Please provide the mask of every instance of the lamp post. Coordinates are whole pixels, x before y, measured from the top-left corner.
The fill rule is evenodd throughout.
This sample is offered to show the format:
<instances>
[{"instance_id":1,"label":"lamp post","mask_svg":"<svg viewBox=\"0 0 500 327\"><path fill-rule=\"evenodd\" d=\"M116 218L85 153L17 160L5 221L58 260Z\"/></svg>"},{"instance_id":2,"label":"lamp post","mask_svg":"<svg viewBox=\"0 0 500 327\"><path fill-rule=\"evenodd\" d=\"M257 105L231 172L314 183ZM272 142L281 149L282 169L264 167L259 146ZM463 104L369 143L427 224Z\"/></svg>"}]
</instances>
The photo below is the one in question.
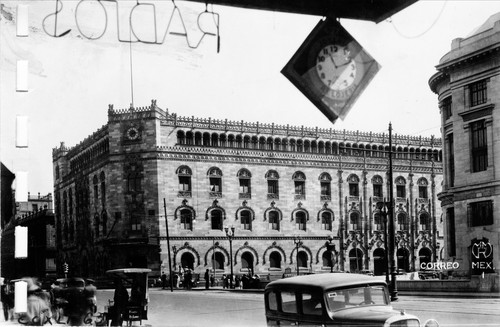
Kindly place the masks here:
<instances>
[{"instance_id":1,"label":"lamp post","mask_svg":"<svg viewBox=\"0 0 500 327\"><path fill-rule=\"evenodd\" d=\"M294 236L294 241L296 249L296 264L297 276L299 276L299 263L298 261L299 255L298 251L300 246L302 246L303 242L302 244L301 237L299 236Z\"/></svg>"},{"instance_id":2,"label":"lamp post","mask_svg":"<svg viewBox=\"0 0 500 327\"><path fill-rule=\"evenodd\" d=\"M389 202L387 207L388 211L388 236L389 246L388 251L390 266L391 282L389 285L389 290L391 294L391 301L395 301L398 299L397 294L395 263L394 257L395 239L394 214L393 203L394 205L393 192L393 178L392 155L392 125L393 124L389 123L389 187Z\"/></svg>"},{"instance_id":3,"label":"lamp post","mask_svg":"<svg viewBox=\"0 0 500 327\"><path fill-rule=\"evenodd\" d=\"M233 267L232 248L232 240L234 237L235 232L235 228L233 226L229 227L231 228L225 227L225 231L226 235L228 238L230 246L230 264L231 268L230 281L230 289L233 289Z\"/></svg>"},{"instance_id":4,"label":"lamp post","mask_svg":"<svg viewBox=\"0 0 500 327\"><path fill-rule=\"evenodd\" d=\"M329 272L333 273L334 259L334 254L337 255L337 252L335 248L335 244L333 242L333 238L330 234L328 237L328 239L325 243L327 250L330 254L330 265L331 271Z\"/></svg>"},{"instance_id":5,"label":"lamp post","mask_svg":"<svg viewBox=\"0 0 500 327\"><path fill-rule=\"evenodd\" d=\"M379 211L380 209L380 212L382 216L383 221L383 225L384 243L386 251L384 258L385 272L385 280L388 286L389 285L390 285L389 273L388 260L388 252L387 231L387 211L386 209L388 205L388 203L384 201L385 202L377 202L376 206Z\"/></svg>"}]
</instances>

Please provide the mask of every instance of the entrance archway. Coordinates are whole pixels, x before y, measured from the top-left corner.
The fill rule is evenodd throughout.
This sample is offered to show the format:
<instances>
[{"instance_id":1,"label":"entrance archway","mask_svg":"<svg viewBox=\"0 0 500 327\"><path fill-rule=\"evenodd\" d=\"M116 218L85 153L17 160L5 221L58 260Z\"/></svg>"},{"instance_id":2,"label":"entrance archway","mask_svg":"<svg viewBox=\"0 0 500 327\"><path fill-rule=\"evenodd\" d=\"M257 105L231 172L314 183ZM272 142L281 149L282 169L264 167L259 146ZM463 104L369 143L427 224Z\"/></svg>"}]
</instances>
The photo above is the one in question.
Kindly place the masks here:
<instances>
[{"instance_id":1,"label":"entrance archway","mask_svg":"<svg viewBox=\"0 0 500 327\"><path fill-rule=\"evenodd\" d=\"M253 272L254 264L254 259L253 255L249 252L243 252L241 256L241 261L242 269L249 269L247 270Z\"/></svg>"},{"instance_id":2,"label":"entrance archway","mask_svg":"<svg viewBox=\"0 0 500 327\"><path fill-rule=\"evenodd\" d=\"M354 248L349 251L350 273L351 272L358 272L362 270L362 266L363 252L358 248Z\"/></svg>"},{"instance_id":3,"label":"entrance archway","mask_svg":"<svg viewBox=\"0 0 500 327\"><path fill-rule=\"evenodd\" d=\"M301 268L307 268L307 264L308 258L307 253L303 251L299 251L297 259L298 266Z\"/></svg>"},{"instance_id":4,"label":"entrance archway","mask_svg":"<svg viewBox=\"0 0 500 327\"><path fill-rule=\"evenodd\" d=\"M397 268L406 272L410 271L409 255L409 251L405 248L402 248L398 249L396 254L397 256Z\"/></svg>"},{"instance_id":5,"label":"entrance archway","mask_svg":"<svg viewBox=\"0 0 500 327\"><path fill-rule=\"evenodd\" d=\"M186 252L182 254L181 259L181 265L184 269L188 268L192 270L194 270L194 263L195 259L193 255L194 254L188 253L190 252Z\"/></svg>"},{"instance_id":6,"label":"entrance archway","mask_svg":"<svg viewBox=\"0 0 500 327\"><path fill-rule=\"evenodd\" d=\"M378 248L374 250L373 255L374 271L374 275L381 275L385 274L387 268L386 263L386 254L385 249L381 248Z\"/></svg>"},{"instance_id":7,"label":"entrance archway","mask_svg":"<svg viewBox=\"0 0 500 327\"><path fill-rule=\"evenodd\" d=\"M215 268L217 270L223 270L224 268L224 264L225 260L224 255L220 252L215 252L212 256L212 260L213 268Z\"/></svg>"},{"instance_id":8,"label":"entrance archway","mask_svg":"<svg viewBox=\"0 0 500 327\"><path fill-rule=\"evenodd\" d=\"M272 251L269 258L270 264L270 268L281 268L281 254L277 251Z\"/></svg>"}]
</instances>

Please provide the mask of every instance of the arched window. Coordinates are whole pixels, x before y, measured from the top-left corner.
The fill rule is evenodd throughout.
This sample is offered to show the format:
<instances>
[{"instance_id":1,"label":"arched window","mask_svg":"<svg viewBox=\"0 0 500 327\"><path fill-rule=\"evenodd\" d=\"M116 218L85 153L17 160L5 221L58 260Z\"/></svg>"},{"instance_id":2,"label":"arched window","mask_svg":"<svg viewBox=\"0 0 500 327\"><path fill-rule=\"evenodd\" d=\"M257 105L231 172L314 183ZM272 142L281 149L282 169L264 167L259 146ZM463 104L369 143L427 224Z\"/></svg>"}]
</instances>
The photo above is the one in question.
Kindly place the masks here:
<instances>
[{"instance_id":1,"label":"arched window","mask_svg":"<svg viewBox=\"0 0 500 327\"><path fill-rule=\"evenodd\" d=\"M243 148L243 137L241 135L237 135L235 139L236 139L236 147L239 148Z\"/></svg>"},{"instance_id":2,"label":"arched window","mask_svg":"<svg viewBox=\"0 0 500 327\"><path fill-rule=\"evenodd\" d=\"M402 176L398 176L395 180L396 188L396 194L398 198L406 198L406 180Z\"/></svg>"},{"instance_id":3,"label":"arched window","mask_svg":"<svg viewBox=\"0 0 500 327\"><path fill-rule=\"evenodd\" d=\"M99 193L98 190L98 179L97 175L94 175L93 180L94 199L95 206L96 204L97 206Z\"/></svg>"},{"instance_id":4,"label":"arched window","mask_svg":"<svg viewBox=\"0 0 500 327\"><path fill-rule=\"evenodd\" d=\"M307 221L306 217L306 213L303 211L298 211L297 213L296 211L295 218L296 226L298 230L302 230L305 231L307 226L306 225L306 221Z\"/></svg>"},{"instance_id":5,"label":"arched window","mask_svg":"<svg viewBox=\"0 0 500 327\"><path fill-rule=\"evenodd\" d=\"M419 178L417 182L419 193L419 198L426 199L428 198L428 182L426 178L422 177L423 178Z\"/></svg>"},{"instance_id":6,"label":"arched window","mask_svg":"<svg viewBox=\"0 0 500 327\"><path fill-rule=\"evenodd\" d=\"M373 220L377 230L379 230L383 229L383 224L382 213L380 211L376 211L373 215Z\"/></svg>"},{"instance_id":7,"label":"arched window","mask_svg":"<svg viewBox=\"0 0 500 327\"><path fill-rule=\"evenodd\" d=\"M266 173L265 177L267 181L268 189L267 198L270 199L279 199L279 174L274 170L270 170Z\"/></svg>"},{"instance_id":8,"label":"arched window","mask_svg":"<svg viewBox=\"0 0 500 327\"><path fill-rule=\"evenodd\" d=\"M201 146L203 143L202 138L202 134L198 132L196 132L195 135L195 145L197 146Z\"/></svg>"},{"instance_id":9,"label":"arched window","mask_svg":"<svg viewBox=\"0 0 500 327\"><path fill-rule=\"evenodd\" d=\"M419 220L421 227L422 230L431 230L431 222L429 214L425 212L424 212L420 214L419 219Z\"/></svg>"},{"instance_id":10,"label":"arched window","mask_svg":"<svg viewBox=\"0 0 500 327\"><path fill-rule=\"evenodd\" d=\"M381 176L377 175L376 175L372 177L373 192L373 196L376 197L382 198L383 196L383 180Z\"/></svg>"},{"instance_id":11,"label":"arched window","mask_svg":"<svg viewBox=\"0 0 500 327\"><path fill-rule=\"evenodd\" d=\"M176 172L178 176L179 185L178 196L183 197L191 197L191 180L192 172L190 168L190 167L184 165L179 167L178 168Z\"/></svg>"},{"instance_id":12,"label":"arched window","mask_svg":"<svg viewBox=\"0 0 500 327\"><path fill-rule=\"evenodd\" d=\"M281 264L282 258L281 254L277 251L274 251L270 253L269 262L270 260L270 268L281 268Z\"/></svg>"},{"instance_id":13,"label":"arched window","mask_svg":"<svg viewBox=\"0 0 500 327\"><path fill-rule=\"evenodd\" d=\"M354 197L358 197L359 195L359 178L357 175L353 174L352 174L348 176L347 181L349 185L349 195Z\"/></svg>"},{"instance_id":14,"label":"arched window","mask_svg":"<svg viewBox=\"0 0 500 327\"><path fill-rule=\"evenodd\" d=\"M252 176L249 170L243 168L238 171L237 176L239 180L239 198L242 199L250 199L251 197L251 178Z\"/></svg>"},{"instance_id":15,"label":"arched window","mask_svg":"<svg viewBox=\"0 0 500 327\"><path fill-rule=\"evenodd\" d=\"M101 198L101 203L103 210L106 206L106 187L105 176L104 172L101 172L100 175L100 180Z\"/></svg>"},{"instance_id":16,"label":"arched window","mask_svg":"<svg viewBox=\"0 0 500 327\"><path fill-rule=\"evenodd\" d=\"M240 218L241 224L243 230L252 230L252 212L249 210L242 210L240 214Z\"/></svg>"},{"instance_id":17,"label":"arched window","mask_svg":"<svg viewBox=\"0 0 500 327\"><path fill-rule=\"evenodd\" d=\"M299 152L303 152L303 141L301 140L297 140L296 145L296 151Z\"/></svg>"},{"instance_id":18,"label":"arched window","mask_svg":"<svg viewBox=\"0 0 500 327\"><path fill-rule=\"evenodd\" d=\"M408 218L407 214L403 212L399 212L397 215L397 221L399 229L400 230L407 230L409 225L408 222Z\"/></svg>"},{"instance_id":19,"label":"arched window","mask_svg":"<svg viewBox=\"0 0 500 327\"><path fill-rule=\"evenodd\" d=\"M248 149L250 148L250 137L248 136L244 136L243 141L243 148Z\"/></svg>"},{"instance_id":20,"label":"arched window","mask_svg":"<svg viewBox=\"0 0 500 327\"><path fill-rule=\"evenodd\" d=\"M279 214L277 211L273 210L268 213L268 219L270 227L270 229L279 231L280 229L280 219Z\"/></svg>"},{"instance_id":21,"label":"arched window","mask_svg":"<svg viewBox=\"0 0 500 327\"><path fill-rule=\"evenodd\" d=\"M189 131L186 134L186 145L193 145L194 137L193 132Z\"/></svg>"},{"instance_id":22,"label":"arched window","mask_svg":"<svg viewBox=\"0 0 500 327\"><path fill-rule=\"evenodd\" d=\"M219 145L219 135L215 133L214 132L211 136L211 146L214 147L218 147Z\"/></svg>"},{"instance_id":23,"label":"arched window","mask_svg":"<svg viewBox=\"0 0 500 327\"><path fill-rule=\"evenodd\" d=\"M142 176L140 172L133 170L135 171L130 172L127 177L127 188L128 192L140 192L142 189Z\"/></svg>"},{"instance_id":24,"label":"arched window","mask_svg":"<svg viewBox=\"0 0 500 327\"><path fill-rule=\"evenodd\" d=\"M214 230L222 230L223 228L223 220L222 211L218 209L215 209L210 212L211 217L211 229Z\"/></svg>"},{"instance_id":25,"label":"arched window","mask_svg":"<svg viewBox=\"0 0 500 327\"><path fill-rule=\"evenodd\" d=\"M355 273L353 272L358 272L362 270L362 266L363 252L358 248L354 248L349 251L349 256L350 272Z\"/></svg>"},{"instance_id":26,"label":"arched window","mask_svg":"<svg viewBox=\"0 0 500 327\"><path fill-rule=\"evenodd\" d=\"M220 169L216 167L213 167L208 170L207 174L209 178L209 187L210 197L221 197L222 195L222 173Z\"/></svg>"},{"instance_id":27,"label":"arched window","mask_svg":"<svg viewBox=\"0 0 500 327\"><path fill-rule=\"evenodd\" d=\"M266 148L266 141L265 137L260 137L259 140L259 149L261 150L265 150Z\"/></svg>"},{"instance_id":28,"label":"arched window","mask_svg":"<svg viewBox=\"0 0 500 327\"><path fill-rule=\"evenodd\" d=\"M320 200L323 201L327 201L331 200L331 183L332 179L330 175L330 174L326 173L323 173L319 176L321 193L320 196Z\"/></svg>"},{"instance_id":29,"label":"arched window","mask_svg":"<svg viewBox=\"0 0 500 327\"><path fill-rule=\"evenodd\" d=\"M353 212L351 212L349 216L349 220L352 227L352 230L361 230L361 225L360 216L359 212L355 211Z\"/></svg>"},{"instance_id":30,"label":"arched window","mask_svg":"<svg viewBox=\"0 0 500 327\"><path fill-rule=\"evenodd\" d=\"M321 221L322 229L331 231L332 229L332 213L328 211L324 211L321 215Z\"/></svg>"},{"instance_id":31,"label":"arched window","mask_svg":"<svg viewBox=\"0 0 500 327\"><path fill-rule=\"evenodd\" d=\"M292 178L294 182L295 190L295 200L302 200L306 198L306 194L305 183L306 178L304 174L300 171L298 171L293 174Z\"/></svg>"},{"instance_id":32,"label":"arched window","mask_svg":"<svg viewBox=\"0 0 500 327\"><path fill-rule=\"evenodd\" d=\"M99 237L100 227L100 222L99 215L97 212L94 216L94 221L95 237L97 238Z\"/></svg>"},{"instance_id":33,"label":"arched window","mask_svg":"<svg viewBox=\"0 0 500 327\"><path fill-rule=\"evenodd\" d=\"M210 146L210 134L208 133L204 133L203 136L203 146Z\"/></svg>"},{"instance_id":34,"label":"arched window","mask_svg":"<svg viewBox=\"0 0 500 327\"><path fill-rule=\"evenodd\" d=\"M193 226L193 219L191 210L186 209L182 209L180 212L180 220L181 228L185 230L192 230Z\"/></svg>"},{"instance_id":35,"label":"arched window","mask_svg":"<svg viewBox=\"0 0 500 327\"><path fill-rule=\"evenodd\" d=\"M184 131L180 130L177 133L177 143L180 145L184 145L185 143L185 136Z\"/></svg>"}]
</instances>

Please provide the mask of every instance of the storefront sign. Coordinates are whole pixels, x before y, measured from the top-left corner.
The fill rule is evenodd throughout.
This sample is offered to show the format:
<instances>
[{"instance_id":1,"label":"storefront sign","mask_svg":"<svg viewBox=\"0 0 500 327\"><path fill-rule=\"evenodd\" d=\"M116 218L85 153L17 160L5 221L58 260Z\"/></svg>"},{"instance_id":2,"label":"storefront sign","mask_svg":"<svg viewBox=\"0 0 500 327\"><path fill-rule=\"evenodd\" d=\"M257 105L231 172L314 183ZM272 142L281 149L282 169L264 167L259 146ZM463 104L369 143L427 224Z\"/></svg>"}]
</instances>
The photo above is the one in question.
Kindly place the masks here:
<instances>
[{"instance_id":1,"label":"storefront sign","mask_svg":"<svg viewBox=\"0 0 500 327\"><path fill-rule=\"evenodd\" d=\"M493 247L487 238L481 239L475 239L471 241L471 264L472 274L476 275L484 273L494 273L493 260Z\"/></svg>"}]
</instances>

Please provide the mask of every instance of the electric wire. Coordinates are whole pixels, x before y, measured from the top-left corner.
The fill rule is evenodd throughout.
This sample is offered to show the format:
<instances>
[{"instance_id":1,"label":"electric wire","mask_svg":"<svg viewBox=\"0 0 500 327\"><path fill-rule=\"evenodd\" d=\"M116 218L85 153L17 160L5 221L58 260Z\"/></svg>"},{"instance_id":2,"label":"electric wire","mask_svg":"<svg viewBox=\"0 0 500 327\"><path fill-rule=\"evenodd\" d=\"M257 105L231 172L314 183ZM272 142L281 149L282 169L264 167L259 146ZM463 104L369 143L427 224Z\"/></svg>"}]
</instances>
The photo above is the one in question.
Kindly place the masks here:
<instances>
[{"instance_id":1,"label":"electric wire","mask_svg":"<svg viewBox=\"0 0 500 327\"><path fill-rule=\"evenodd\" d=\"M449 0L445 0L447 1L444 1L440 11L435 19L428 28L427 28L422 32L416 35L410 36L411 35L406 35L400 31L394 23L391 18L387 19L387 20L393 27L398 34L403 37L409 39L413 39L418 38L422 36L431 30L440 18L441 17L444 10L448 1Z\"/></svg>"}]
</instances>

